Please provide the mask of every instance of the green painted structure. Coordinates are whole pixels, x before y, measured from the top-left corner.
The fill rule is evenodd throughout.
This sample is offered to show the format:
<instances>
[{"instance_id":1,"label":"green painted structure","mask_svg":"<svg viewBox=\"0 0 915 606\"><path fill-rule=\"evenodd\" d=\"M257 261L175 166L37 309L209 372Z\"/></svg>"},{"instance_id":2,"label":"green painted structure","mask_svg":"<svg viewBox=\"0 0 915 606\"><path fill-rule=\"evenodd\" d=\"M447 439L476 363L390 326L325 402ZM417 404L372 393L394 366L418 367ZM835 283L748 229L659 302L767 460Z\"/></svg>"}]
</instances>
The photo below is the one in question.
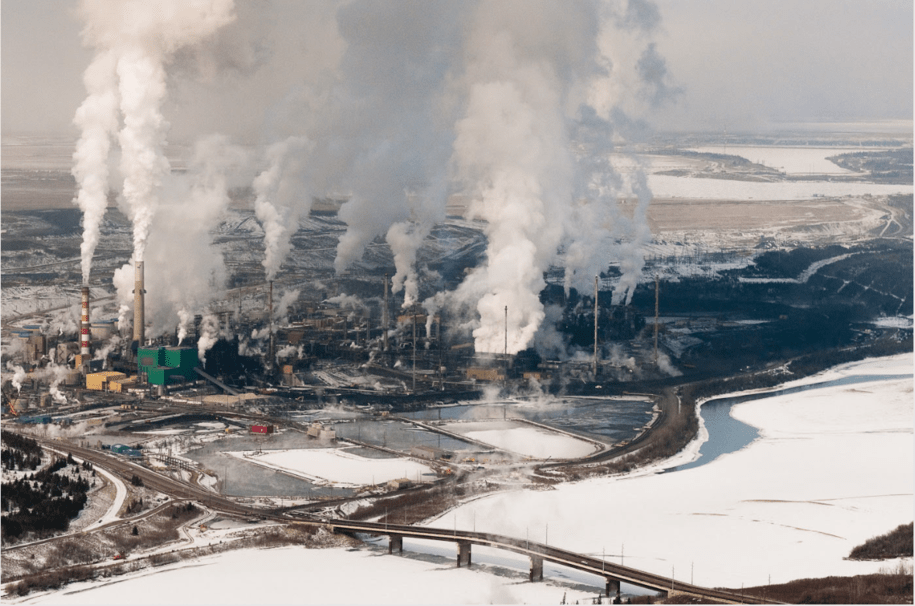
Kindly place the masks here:
<instances>
[{"instance_id":1,"label":"green painted structure","mask_svg":"<svg viewBox=\"0 0 915 606\"><path fill-rule=\"evenodd\" d=\"M196 379L195 369L199 364L196 348L180 347L160 347L158 348L139 348L137 354L139 374L146 376L147 383L155 385L166 385L175 381L178 377L191 382Z\"/></svg>"}]
</instances>

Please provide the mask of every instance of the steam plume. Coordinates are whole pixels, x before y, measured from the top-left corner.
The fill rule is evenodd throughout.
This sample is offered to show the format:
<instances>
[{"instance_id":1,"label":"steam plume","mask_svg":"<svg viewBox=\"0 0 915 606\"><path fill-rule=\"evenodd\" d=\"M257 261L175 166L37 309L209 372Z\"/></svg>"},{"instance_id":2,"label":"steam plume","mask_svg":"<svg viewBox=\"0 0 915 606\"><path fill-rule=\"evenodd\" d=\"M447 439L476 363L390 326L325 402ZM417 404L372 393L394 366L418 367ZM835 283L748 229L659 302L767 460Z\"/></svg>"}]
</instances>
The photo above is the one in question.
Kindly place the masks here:
<instances>
[{"instance_id":1,"label":"steam plume","mask_svg":"<svg viewBox=\"0 0 915 606\"><path fill-rule=\"evenodd\" d=\"M116 55L112 52L101 52L95 57L83 76L88 95L76 113L74 122L81 130L82 134L73 155L74 165L71 171L77 182L78 192L75 202L83 212L83 240L81 244L81 266L84 285L88 285L93 255L100 238L100 225L106 211L109 182L108 159L112 138L118 127L118 101L116 75Z\"/></svg>"},{"instance_id":2,"label":"steam plume","mask_svg":"<svg viewBox=\"0 0 915 606\"><path fill-rule=\"evenodd\" d=\"M91 123L106 136L117 115L110 100L113 90L109 64L115 62L123 125L118 137L121 150L121 171L124 177L123 192L124 208L133 225L134 261L142 261L162 182L170 172L170 165L163 152L168 125L160 111L167 91L165 65L176 50L201 41L234 19L233 0L160 0L156 2L129 0L115 4L101 0L83 0L79 10L86 23L83 33L84 41L97 49L98 57L90 68L103 73L102 86L90 88L90 101L97 97L107 100ZM98 173L97 180L107 182L107 174ZM92 141L99 141L102 135L92 135ZM97 143L93 146L102 152L104 146Z\"/></svg>"},{"instance_id":3,"label":"steam plume","mask_svg":"<svg viewBox=\"0 0 915 606\"><path fill-rule=\"evenodd\" d=\"M256 195L255 212L265 232L265 258L262 263L266 271L266 278L269 282L275 279L277 272L291 249L290 238L298 228L300 217L309 213L312 199L304 178L306 154L311 150L311 143L304 137L291 137L286 140L272 145L267 151L270 166L259 174L253 184Z\"/></svg>"}]
</instances>

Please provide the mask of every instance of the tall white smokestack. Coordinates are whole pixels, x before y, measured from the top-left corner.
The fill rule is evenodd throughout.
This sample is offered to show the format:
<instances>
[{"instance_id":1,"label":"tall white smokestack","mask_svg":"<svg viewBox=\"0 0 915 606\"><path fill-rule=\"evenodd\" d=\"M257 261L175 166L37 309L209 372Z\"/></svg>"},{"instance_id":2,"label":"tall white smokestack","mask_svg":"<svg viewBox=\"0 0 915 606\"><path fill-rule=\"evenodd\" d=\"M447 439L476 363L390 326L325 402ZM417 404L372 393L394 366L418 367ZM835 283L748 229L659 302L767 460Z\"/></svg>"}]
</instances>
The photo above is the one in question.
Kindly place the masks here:
<instances>
[{"instance_id":1,"label":"tall white smokestack","mask_svg":"<svg viewBox=\"0 0 915 606\"><path fill-rule=\"evenodd\" d=\"M145 343L144 328L145 319L144 316L144 261L137 261L135 265L134 313L134 340L138 342L138 347L143 347Z\"/></svg>"},{"instance_id":2,"label":"tall white smokestack","mask_svg":"<svg viewBox=\"0 0 915 606\"><path fill-rule=\"evenodd\" d=\"M90 331L89 308L89 286L83 286L81 290L81 322L80 331L81 335L80 340L80 354L84 360L88 360L90 355Z\"/></svg>"}]
</instances>

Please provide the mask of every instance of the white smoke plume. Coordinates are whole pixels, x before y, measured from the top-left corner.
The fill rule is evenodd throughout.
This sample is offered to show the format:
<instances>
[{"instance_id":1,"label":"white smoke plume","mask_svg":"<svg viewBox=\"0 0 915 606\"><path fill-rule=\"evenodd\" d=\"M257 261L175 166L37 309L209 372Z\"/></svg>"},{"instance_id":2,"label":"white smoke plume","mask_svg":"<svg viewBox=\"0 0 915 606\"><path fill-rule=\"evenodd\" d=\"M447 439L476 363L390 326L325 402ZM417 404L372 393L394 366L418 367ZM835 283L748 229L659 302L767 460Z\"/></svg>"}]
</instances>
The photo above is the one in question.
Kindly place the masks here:
<instances>
[{"instance_id":1,"label":"white smoke plume","mask_svg":"<svg viewBox=\"0 0 915 606\"><path fill-rule=\"evenodd\" d=\"M459 54L465 9L463 3L402 2L390 3L359 0L345 4L337 12L338 29L347 46L339 68L340 83L332 96L340 108L329 117L336 119L332 145L326 145L334 167L340 170L343 179L338 185L352 194L338 215L347 225L347 231L339 240L334 266L338 274L360 259L366 246L376 237L388 232L392 224L416 222L416 238L388 242L399 256L398 274L408 275L404 265L416 254L406 249L420 244L426 223L444 219L446 164L453 137L450 127L455 106L446 99L449 75Z\"/></svg>"},{"instance_id":2,"label":"white smoke plume","mask_svg":"<svg viewBox=\"0 0 915 606\"><path fill-rule=\"evenodd\" d=\"M198 338L198 357L203 365L206 363L206 352L209 351L218 340L219 336L219 325L218 318L210 314L203 316L200 327L200 334Z\"/></svg>"},{"instance_id":3,"label":"white smoke plume","mask_svg":"<svg viewBox=\"0 0 915 606\"><path fill-rule=\"evenodd\" d=\"M67 404L67 398L65 394L59 390L59 386L66 378L69 373L69 368L65 366L50 363L46 368L48 376L51 380L49 388L49 392L54 399L59 404Z\"/></svg>"},{"instance_id":4,"label":"white smoke plume","mask_svg":"<svg viewBox=\"0 0 915 606\"><path fill-rule=\"evenodd\" d=\"M392 279L392 293L396 295L402 290L404 291L404 301L402 307L406 309L417 302L419 285L415 265L418 248L431 230L433 225L431 221L418 222L397 222L390 227L386 235L386 240L393 252L396 272Z\"/></svg>"},{"instance_id":5,"label":"white smoke plume","mask_svg":"<svg viewBox=\"0 0 915 606\"><path fill-rule=\"evenodd\" d=\"M118 334L114 334L105 342L103 346L95 349L93 356L93 360L106 360L110 352L119 348L122 344L123 340Z\"/></svg>"},{"instance_id":6,"label":"white smoke plume","mask_svg":"<svg viewBox=\"0 0 915 606\"><path fill-rule=\"evenodd\" d=\"M7 368L14 371L14 376L11 380L12 385L19 391L21 391L23 381L27 379L49 383L49 392L57 403L66 403L66 396L59 390L59 386L66 378L70 371L68 367L64 365L59 365L52 362L46 366L35 370L28 375L21 366L12 366L8 361Z\"/></svg>"},{"instance_id":7,"label":"white smoke plume","mask_svg":"<svg viewBox=\"0 0 915 606\"><path fill-rule=\"evenodd\" d=\"M75 334L79 333L79 325L78 321L81 314L81 308L79 303L77 303L66 308L56 312L51 316L44 331L48 334L56 334L60 336Z\"/></svg>"},{"instance_id":8,"label":"white smoke plume","mask_svg":"<svg viewBox=\"0 0 915 606\"><path fill-rule=\"evenodd\" d=\"M313 146L305 137L291 137L269 147L267 151L269 166L254 179L253 187L256 194L255 213L265 232L265 257L263 261L268 282L274 280L279 269L291 249L290 237L298 230L300 217L307 216L311 206L312 197L306 174L308 155Z\"/></svg>"},{"instance_id":9,"label":"white smoke plume","mask_svg":"<svg viewBox=\"0 0 915 606\"><path fill-rule=\"evenodd\" d=\"M365 309L365 305L362 300L357 297L352 295L341 294L327 299L326 303L334 304L342 309L361 310Z\"/></svg>"},{"instance_id":10,"label":"white smoke plume","mask_svg":"<svg viewBox=\"0 0 915 606\"><path fill-rule=\"evenodd\" d=\"M116 55L112 52L101 52L94 59L83 76L88 95L76 113L74 121L82 133L73 156L74 163L72 173L77 182L78 192L74 202L83 211L83 239L81 245L81 266L84 285L88 285L94 252L100 239L100 225L106 211L108 202L109 178L108 158L112 139L118 128L118 99L116 69Z\"/></svg>"},{"instance_id":11,"label":"white smoke plume","mask_svg":"<svg viewBox=\"0 0 915 606\"><path fill-rule=\"evenodd\" d=\"M300 290L295 289L284 292L278 303L274 307L274 316L277 321L281 323L287 319L289 309L292 304L299 300Z\"/></svg>"},{"instance_id":12,"label":"white smoke plume","mask_svg":"<svg viewBox=\"0 0 915 606\"><path fill-rule=\"evenodd\" d=\"M166 180L160 211L153 219L145 263L147 334L152 337L173 332L177 328L185 327L195 313L203 313L212 301L224 291L228 274L223 256L213 241L213 232L224 219L229 202L228 189L228 175L239 170L246 162L247 156L241 148L232 144L223 136L213 135L197 141L186 174L172 176ZM133 301L134 277L134 258L129 263L115 271L114 280L120 304L130 306Z\"/></svg>"},{"instance_id":13,"label":"white smoke plume","mask_svg":"<svg viewBox=\"0 0 915 606\"><path fill-rule=\"evenodd\" d=\"M22 382L27 378L27 374L23 367L18 365L12 365L11 362L7 362L6 366L8 370L12 370L14 373L11 383L17 390L17 392L21 392Z\"/></svg>"},{"instance_id":14,"label":"white smoke plume","mask_svg":"<svg viewBox=\"0 0 915 606\"><path fill-rule=\"evenodd\" d=\"M233 0L128 0L114 4L103 0L83 0L78 11L86 24L83 33L84 43L95 48L100 57L107 56L103 63L116 62L117 83L123 122L118 138L121 150L120 170L123 176L123 208L133 225L134 260L145 260L145 250L153 219L158 206L162 182L170 174L170 165L164 154L168 124L160 112L167 93L166 66L177 49L200 42L235 18ZM117 114L95 117L94 123L105 129L117 118ZM103 70L106 77L100 90L106 94L114 93L110 71ZM98 94L90 88L90 99ZM92 66L102 65L101 57ZM109 103L107 110L114 109Z\"/></svg>"},{"instance_id":15,"label":"white smoke plume","mask_svg":"<svg viewBox=\"0 0 915 606\"><path fill-rule=\"evenodd\" d=\"M177 337L179 347L186 337L195 316L186 309L183 308L178 310L178 314L179 320Z\"/></svg>"},{"instance_id":16,"label":"white smoke plume","mask_svg":"<svg viewBox=\"0 0 915 606\"><path fill-rule=\"evenodd\" d=\"M669 376L681 376L682 372L673 365L668 355L662 352L658 353L658 369Z\"/></svg>"},{"instance_id":17,"label":"white smoke plume","mask_svg":"<svg viewBox=\"0 0 915 606\"><path fill-rule=\"evenodd\" d=\"M469 275L457 294L462 298L478 296L479 326L473 331L476 352L518 352L529 346L545 315L538 296L545 284L543 275L554 260L563 237L564 215L573 198L574 170L566 124L566 108L573 102L579 70L586 69L593 53L592 11L586 4L516 3L480 4L473 18L472 32L466 46L466 66L463 78L467 97L465 116L457 123L452 165L458 177L469 187L473 199L468 215L487 221L484 231L488 239L486 264ZM505 346L506 309L508 342Z\"/></svg>"},{"instance_id":18,"label":"white smoke plume","mask_svg":"<svg viewBox=\"0 0 915 606\"><path fill-rule=\"evenodd\" d=\"M278 351L276 355L278 359L296 357L301 357L302 353L302 347L300 346L287 345Z\"/></svg>"}]
</instances>

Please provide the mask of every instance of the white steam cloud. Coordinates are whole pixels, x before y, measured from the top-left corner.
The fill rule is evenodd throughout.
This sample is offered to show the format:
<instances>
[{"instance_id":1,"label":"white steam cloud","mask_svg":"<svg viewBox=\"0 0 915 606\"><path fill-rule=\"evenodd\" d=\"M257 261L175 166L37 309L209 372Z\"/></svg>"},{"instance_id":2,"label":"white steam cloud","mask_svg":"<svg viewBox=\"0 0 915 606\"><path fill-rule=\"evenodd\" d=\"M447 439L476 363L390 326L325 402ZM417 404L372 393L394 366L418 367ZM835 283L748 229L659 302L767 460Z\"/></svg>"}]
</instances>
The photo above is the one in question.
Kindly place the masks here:
<instances>
[{"instance_id":1,"label":"white steam cloud","mask_svg":"<svg viewBox=\"0 0 915 606\"><path fill-rule=\"evenodd\" d=\"M277 272L291 249L290 237L298 230L300 217L308 215L312 199L305 177L306 159L312 145L303 137L292 137L269 147L267 151L269 166L254 179L253 187L256 194L255 213L265 232L265 258L263 262L268 282L274 280Z\"/></svg>"},{"instance_id":2,"label":"white steam cloud","mask_svg":"<svg viewBox=\"0 0 915 606\"><path fill-rule=\"evenodd\" d=\"M77 116L87 142L77 153L89 147L89 140L96 152L108 151L100 140L107 137L118 117L111 99L114 94L114 77L110 67L114 65L123 124L118 136L121 152L120 170L123 176L123 208L133 224L134 259L142 262L153 218L159 201L159 190L165 177L170 173L170 165L164 154L168 125L161 112L167 89L165 66L177 49L200 42L235 18L233 0L128 0L118 3L95 0L82 0L79 11L86 24L83 33L84 43L96 48L98 54L87 76L89 97L82 107L88 108ZM82 184L93 178L107 185L107 171L100 171L100 158L94 159L93 167L101 172L95 178L80 172ZM90 104L97 110L90 113Z\"/></svg>"},{"instance_id":3,"label":"white steam cloud","mask_svg":"<svg viewBox=\"0 0 915 606\"><path fill-rule=\"evenodd\" d=\"M109 184L109 174L108 161L112 138L118 129L118 97L116 73L116 55L112 52L99 52L83 76L88 96L77 111L74 121L82 133L73 156L74 165L71 171L77 182L78 192L74 201L83 212L83 240L81 244L81 264L83 283L88 286L93 255L100 238L100 225L107 208Z\"/></svg>"},{"instance_id":4,"label":"white steam cloud","mask_svg":"<svg viewBox=\"0 0 915 606\"><path fill-rule=\"evenodd\" d=\"M203 365L206 363L206 354L218 340L219 336L219 323L217 318L212 315L208 314L203 317L200 327L200 334L198 338L198 357Z\"/></svg>"}]
</instances>

